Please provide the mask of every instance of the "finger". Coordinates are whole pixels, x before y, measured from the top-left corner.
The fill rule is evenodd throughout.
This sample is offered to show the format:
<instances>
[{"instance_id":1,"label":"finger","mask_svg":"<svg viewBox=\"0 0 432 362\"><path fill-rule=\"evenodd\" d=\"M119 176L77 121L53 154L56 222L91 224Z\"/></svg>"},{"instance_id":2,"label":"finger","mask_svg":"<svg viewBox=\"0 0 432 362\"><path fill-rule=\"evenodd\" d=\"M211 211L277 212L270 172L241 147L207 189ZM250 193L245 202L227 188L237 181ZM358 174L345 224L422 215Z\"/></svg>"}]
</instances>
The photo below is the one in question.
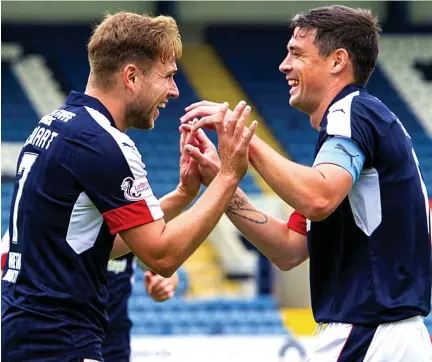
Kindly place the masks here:
<instances>
[{"instance_id":1,"label":"finger","mask_svg":"<svg viewBox=\"0 0 432 362\"><path fill-rule=\"evenodd\" d=\"M174 292L174 288L172 284L169 283L169 281L168 280L169 285L165 285L162 287L154 288L152 295L160 297L165 294L167 294L173 292Z\"/></svg>"},{"instance_id":2,"label":"finger","mask_svg":"<svg viewBox=\"0 0 432 362\"><path fill-rule=\"evenodd\" d=\"M165 301L173 297L174 295L174 291L170 291L154 297L155 300L161 302Z\"/></svg>"},{"instance_id":3,"label":"finger","mask_svg":"<svg viewBox=\"0 0 432 362\"><path fill-rule=\"evenodd\" d=\"M204 116L193 124L192 130L195 131L200 128L213 129L218 129L219 126L219 131L225 132L224 123L225 116L230 105L226 102L216 110L218 111L208 116Z\"/></svg>"},{"instance_id":4,"label":"finger","mask_svg":"<svg viewBox=\"0 0 432 362\"><path fill-rule=\"evenodd\" d=\"M184 131L186 132L186 137L185 144L190 144L196 147L200 146L199 145L199 142L197 138L197 133L196 131L192 131L188 132ZM195 119L196 121L198 120L196 119Z\"/></svg>"},{"instance_id":5,"label":"finger","mask_svg":"<svg viewBox=\"0 0 432 362\"><path fill-rule=\"evenodd\" d=\"M215 124L217 120L217 114L213 114L215 115L212 115L200 118L197 122L192 125L192 131L196 131L201 128L207 129L210 130L215 130Z\"/></svg>"},{"instance_id":6,"label":"finger","mask_svg":"<svg viewBox=\"0 0 432 362\"><path fill-rule=\"evenodd\" d=\"M216 147L206 134L202 129L198 129L198 130L196 133L196 139L198 142L198 146L201 152L205 152L205 150L208 150L214 148L216 152Z\"/></svg>"},{"instance_id":7,"label":"finger","mask_svg":"<svg viewBox=\"0 0 432 362\"><path fill-rule=\"evenodd\" d=\"M172 290L172 286L170 281L168 280L170 279L164 279L159 281L155 284L152 290L152 294L158 295L156 294L162 294L163 292Z\"/></svg>"},{"instance_id":8,"label":"finger","mask_svg":"<svg viewBox=\"0 0 432 362\"><path fill-rule=\"evenodd\" d=\"M195 118L199 117L208 116L217 113L218 109L217 107L213 106L200 106L195 108L188 112L180 118L181 123L186 123L190 121Z\"/></svg>"},{"instance_id":9,"label":"finger","mask_svg":"<svg viewBox=\"0 0 432 362\"><path fill-rule=\"evenodd\" d=\"M211 141L202 129L199 129L196 136L196 140L198 141L198 147L201 153L206 154L212 154L215 158L219 159L217 151L215 144Z\"/></svg>"},{"instance_id":10,"label":"finger","mask_svg":"<svg viewBox=\"0 0 432 362\"><path fill-rule=\"evenodd\" d=\"M151 289L150 293L152 296L156 296L158 293L159 290L159 294L162 290L163 292L163 288L160 288L160 285L163 281L164 283L164 280L160 280L158 281L154 284L153 285L152 289Z\"/></svg>"},{"instance_id":11,"label":"finger","mask_svg":"<svg viewBox=\"0 0 432 362\"><path fill-rule=\"evenodd\" d=\"M200 116L200 110L202 110L202 107L198 108L195 108L191 110L181 117L180 116L180 120L181 124L187 123L191 121L195 118ZM204 114L204 116L206 115L208 114Z\"/></svg>"},{"instance_id":12,"label":"finger","mask_svg":"<svg viewBox=\"0 0 432 362\"><path fill-rule=\"evenodd\" d=\"M154 292L154 290L157 285L162 281L165 280L164 278L159 275L154 275L156 276L152 276L151 279L150 283L148 284L148 288L149 294L155 293Z\"/></svg>"},{"instance_id":13,"label":"finger","mask_svg":"<svg viewBox=\"0 0 432 362\"><path fill-rule=\"evenodd\" d=\"M243 135L242 141L241 141L244 146L244 144L248 145L250 142L253 136L258 125L258 121L254 120L251 125L246 131Z\"/></svg>"},{"instance_id":14,"label":"finger","mask_svg":"<svg viewBox=\"0 0 432 362\"><path fill-rule=\"evenodd\" d=\"M180 139L180 153L182 153L184 148L187 136L186 130L182 130L181 132Z\"/></svg>"},{"instance_id":15,"label":"finger","mask_svg":"<svg viewBox=\"0 0 432 362\"><path fill-rule=\"evenodd\" d=\"M203 129L198 129L196 132L196 136L197 140L201 143L212 143L212 142L208 137L204 131Z\"/></svg>"},{"instance_id":16,"label":"finger","mask_svg":"<svg viewBox=\"0 0 432 362\"><path fill-rule=\"evenodd\" d=\"M219 105L219 106L221 105L215 102L212 102L205 100L202 101L196 102L186 107L185 110L187 112L191 110L200 106L215 106Z\"/></svg>"},{"instance_id":17,"label":"finger","mask_svg":"<svg viewBox=\"0 0 432 362\"><path fill-rule=\"evenodd\" d=\"M251 113L251 108L250 106L246 106L239 119L237 122L236 127L235 125L234 136L235 138L239 138L242 137L245 126L248 119Z\"/></svg>"},{"instance_id":18,"label":"finger","mask_svg":"<svg viewBox=\"0 0 432 362\"><path fill-rule=\"evenodd\" d=\"M186 145L185 148L185 150L188 156L189 157L197 162L202 165L203 163L206 159L205 157L200 150L199 147L194 146L190 145Z\"/></svg>"},{"instance_id":19,"label":"finger","mask_svg":"<svg viewBox=\"0 0 432 362\"><path fill-rule=\"evenodd\" d=\"M187 112L200 106L207 105L208 101L204 100L202 101L196 102L191 104L185 108L186 113Z\"/></svg>"},{"instance_id":20,"label":"finger","mask_svg":"<svg viewBox=\"0 0 432 362\"><path fill-rule=\"evenodd\" d=\"M198 164L201 166L206 166L208 161L207 159L202 153L199 149L198 147L193 147L193 149L189 151L188 156Z\"/></svg>"},{"instance_id":21,"label":"finger","mask_svg":"<svg viewBox=\"0 0 432 362\"><path fill-rule=\"evenodd\" d=\"M157 281L153 278L154 276L151 272L147 271L146 271L144 275L145 279L145 283L147 292L150 294L150 291L153 286L153 284Z\"/></svg>"},{"instance_id":22,"label":"finger","mask_svg":"<svg viewBox=\"0 0 432 362\"><path fill-rule=\"evenodd\" d=\"M214 118L214 126L216 130L219 134L223 134L226 132L225 121L225 117L229 106L228 102L224 102L222 106L219 109Z\"/></svg>"},{"instance_id":23,"label":"finger","mask_svg":"<svg viewBox=\"0 0 432 362\"><path fill-rule=\"evenodd\" d=\"M193 127L191 123L187 123L185 124L181 124L179 127L179 132L181 133L183 131L189 132L192 131L192 127Z\"/></svg>"},{"instance_id":24,"label":"finger","mask_svg":"<svg viewBox=\"0 0 432 362\"><path fill-rule=\"evenodd\" d=\"M189 132L184 131L185 135L185 145L188 144L193 144L194 139L195 141L196 136L196 132L193 131Z\"/></svg>"},{"instance_id":25,"label":"finger","mask_svg":"<svg viewBox=\"0 0 432 362\"><path fill-rule=\"evenodd\" d=\"M239 119L242 115L244 111L246 106L246 102L242 100L238 103L233 112L227 120L227 133L228 131L230 135L232 135Z\"/></svg>"}]
</instances>

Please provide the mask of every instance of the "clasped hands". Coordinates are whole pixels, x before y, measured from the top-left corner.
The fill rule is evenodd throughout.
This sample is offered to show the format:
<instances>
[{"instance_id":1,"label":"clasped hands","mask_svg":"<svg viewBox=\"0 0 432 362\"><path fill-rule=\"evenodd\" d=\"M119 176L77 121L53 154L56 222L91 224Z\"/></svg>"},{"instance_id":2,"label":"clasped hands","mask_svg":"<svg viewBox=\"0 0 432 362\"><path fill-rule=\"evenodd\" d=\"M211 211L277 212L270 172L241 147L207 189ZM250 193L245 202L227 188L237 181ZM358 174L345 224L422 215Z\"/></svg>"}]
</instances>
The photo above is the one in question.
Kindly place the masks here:
<instances>
[{"instance_id":1,"label":"clasped hands","mask_svg":"<svg viewBox=\"0 0 432 362\"><path fill-rule=\"evenodd\" d=\"M181 134L180 141L180 182L178 190L189 197L195 197L199 192L201 183L207 187L216 176L220 172L231 176L240 182L246 173L248 165L248 147L257 127L257 121L253 121L250 127L245 127L252 109L243 101L239 102L232 112L229 108L228 103L218 103L206 101L200 101L185 108L186 114L180 119L181 123L179 130ZM208 137L202 129L215 130L218 137L218 149Z\"/></svg>"}]
</instances>

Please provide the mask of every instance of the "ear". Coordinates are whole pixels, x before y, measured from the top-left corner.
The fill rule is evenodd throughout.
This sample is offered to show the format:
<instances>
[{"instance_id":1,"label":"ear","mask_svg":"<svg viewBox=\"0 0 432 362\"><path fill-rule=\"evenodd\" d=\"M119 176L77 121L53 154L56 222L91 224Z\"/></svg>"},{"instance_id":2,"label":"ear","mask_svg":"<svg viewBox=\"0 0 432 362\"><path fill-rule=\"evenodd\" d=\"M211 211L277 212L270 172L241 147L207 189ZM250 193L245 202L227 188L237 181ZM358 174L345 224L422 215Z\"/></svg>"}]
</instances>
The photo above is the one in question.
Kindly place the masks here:
<instances>
[{"instance_id":1,"label":"ear","mask_svg":"<svg viewBox=\"0 0 432 362\"><path fill-rule=\"evenodd\" d=\"M332 68L331 73L336 74L341 72L348 65L349 61L349 56L348 52L344 49L340 48L336 50L330 58Z\"/></svg>"},{"instance_id":2,"label":"ear","mask_svg":"<svg viewBox=\"0 0 432 362\"><path fill-rule=\"evenodd\" d=\"M129 90L133 92L135 91L137 85L137 81L139 73L138 72L138 68L133 64L128 64L123 68L122 73L122 78L124 86Z\"/></svg>"}]
</instances>

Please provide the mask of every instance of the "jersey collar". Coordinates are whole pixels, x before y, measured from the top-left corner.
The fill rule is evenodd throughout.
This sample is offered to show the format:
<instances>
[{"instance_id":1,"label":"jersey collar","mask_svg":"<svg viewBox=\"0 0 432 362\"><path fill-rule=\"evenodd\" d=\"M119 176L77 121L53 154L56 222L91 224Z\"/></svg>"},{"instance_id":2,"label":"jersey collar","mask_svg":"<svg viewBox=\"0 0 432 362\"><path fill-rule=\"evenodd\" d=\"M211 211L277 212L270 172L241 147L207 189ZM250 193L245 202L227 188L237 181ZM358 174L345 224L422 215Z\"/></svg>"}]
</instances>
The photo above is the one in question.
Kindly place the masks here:
<instances>
[{"instance_id":1,"label":"jersey collar","mask_svg":"<svg viewBox=\"0 0 432 362\"><path fill-rule=\"evenodd\" d=\"M364 85L358 84L349 84L343 88L339 93L332 101L329 105L320 123L320 127L325 118L326 119L328 112L331 106L338 101L350 94L357 91L366 92L366 88Z\"/></svg>"},{"instance_id":2,"label":"jersey collar","mask_svg":"<svg viewBox=\"0 0 432 362\"><path fill-rule=\"evenodd\" d=\"M79 106L87 106L91 108L96 110L105 116L110 122L113 127L117 128L115 124L114 120L110 113L107 109L98 99L80 92L71 91L66 101L66 105Z\"/></svg>"},{"instance_id":3,"label":"jersey collar","mask_svg":"<svg viewBox=\"0 0 432 362\"><path fill-rule=\"evenodd\" d=\"M356 91L361 91L366 92L366 88L364 85L356 84L350 84L346 86L340 91L340 92L333 100L330 104L329 107L338 101L342 99L348 95Z\"/></svg>"}]
</instances>

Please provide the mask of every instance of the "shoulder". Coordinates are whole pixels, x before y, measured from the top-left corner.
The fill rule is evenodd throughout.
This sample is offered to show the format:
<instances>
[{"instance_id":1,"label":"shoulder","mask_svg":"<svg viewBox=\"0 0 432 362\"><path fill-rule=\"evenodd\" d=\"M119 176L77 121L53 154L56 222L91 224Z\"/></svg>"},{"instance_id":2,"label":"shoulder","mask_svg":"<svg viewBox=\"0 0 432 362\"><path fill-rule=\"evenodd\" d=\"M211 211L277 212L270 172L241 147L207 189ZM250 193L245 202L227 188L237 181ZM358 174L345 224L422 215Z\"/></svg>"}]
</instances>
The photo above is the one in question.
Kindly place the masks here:
<instances>
[{"instance_id":1,"label":"shoulder","mask_svg":"<svg viewBox=\"0 0 432 362\"><path fill-rule=\"evenodd\" d=\"M353 132L356 128L371 127L382 133L380 129L387 129L389 125L397 120L397 117L390 111L388 107L377 98L365 92L356 91L350 94L333 104L329 109L327 117L327 133L330 135L339 135L351 138Z\"/></svg>"},{"instance_id":2,"label":"shoulder","mask_svg":"<svg viewBox=\"0 0 432 362\"><path fill-rule=\"evenodd\" d=\"M87 106L83 107L88 114L82 116L87 123L81 131L81 139L85 140L86 144L82 144L80 148L82 152L87 153L89 150L101 157L112 159L112 162L124 160L129 166L134 176L141 176L145 167L142 157L135 144L129 136L113 126L107 118L103 114L96 110Z\"/></svg>"}]
</instances>

